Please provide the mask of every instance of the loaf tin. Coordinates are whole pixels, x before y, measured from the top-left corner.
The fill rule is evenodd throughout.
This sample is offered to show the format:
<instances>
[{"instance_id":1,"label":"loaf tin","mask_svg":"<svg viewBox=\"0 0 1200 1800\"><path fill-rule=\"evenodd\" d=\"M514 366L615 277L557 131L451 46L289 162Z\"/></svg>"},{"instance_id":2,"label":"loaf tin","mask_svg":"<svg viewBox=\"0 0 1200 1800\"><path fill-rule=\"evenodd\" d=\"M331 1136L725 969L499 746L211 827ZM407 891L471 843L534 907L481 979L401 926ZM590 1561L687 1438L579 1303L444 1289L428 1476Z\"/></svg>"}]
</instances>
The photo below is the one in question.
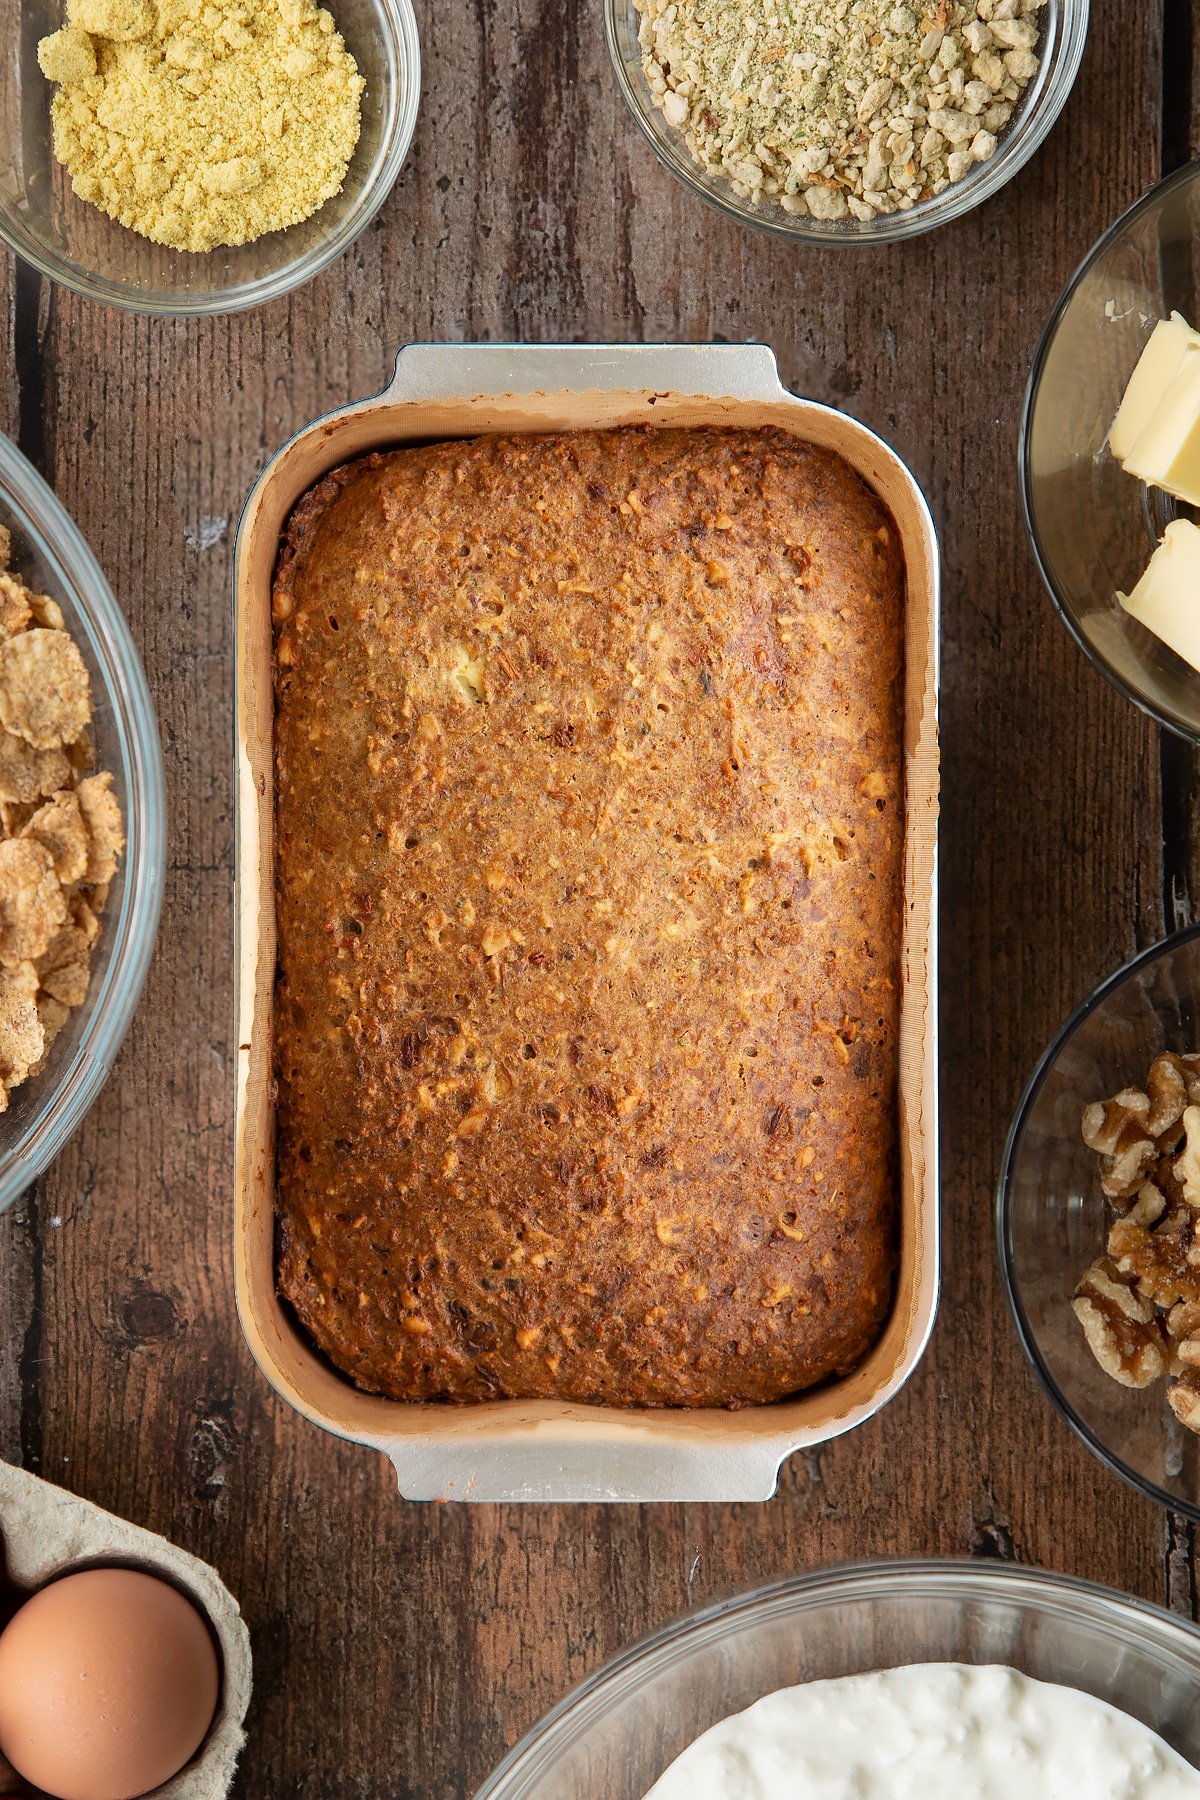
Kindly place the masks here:
<instances>
[{"instance_id":1,"label":"loaf tin","mask_svg":"<svg viewBox=\"0 0 1200 1800\"><path fill-rule=\"evenodd\" d=\"M251 492L238 527L234 556L236 674L238 1019L234 1267L239 1314L250 1348L270 1384L309 1420L390 1456L403 1494L412 1499L571 1501L764 1500L773 1493L784 1457L836 1437L875 1414L902 1386L924 1350L936 1310L939 1274L937 1038L938 556L931 517L917 484L895 453L862 425L827 407L797 398L781 386L772 350L761 346L441 346L402 349L391 384L378 396L319 418L276 453ZM900 1077L901 1218L896 1292L888 1324L870 1355L850 1375L789 1400L739 1411L618 1409L549 1401L497 1401L468 1406L401 1402L360 1392L313 1347L277 1296L275 1283L273 1098L271 1041L274 974L271 582L283 525L296 500L329 470L369 451L489 433L564 431L631 424L773 426L842 453L890 508L902 540L907 570L905 721L906 842Z\"/></svg>"},{"instance_id":2,"label":"loaf tin","mask_svg":"<svg viewBox=\"0 0 1200 1800\"><path fill-rule=\"evenodd\" d=\"M249 1636L235 1600L211 1567L154 1533L134 1525L30 1473L0 1461L0 1621L14 1589L30 1592L75 1569L102 1566L132 1567L160 1577L186 1594L207 1619L220 1654L221 1684L216 1715L196 1755L175 1776L152 1791L145 1800L222 1800L229 1790L244 1737L243 1725L251 1692L251 1656ZM25 1794L27 1786L0 1757L0 1796Z\"/></svg>"}]
</instances>

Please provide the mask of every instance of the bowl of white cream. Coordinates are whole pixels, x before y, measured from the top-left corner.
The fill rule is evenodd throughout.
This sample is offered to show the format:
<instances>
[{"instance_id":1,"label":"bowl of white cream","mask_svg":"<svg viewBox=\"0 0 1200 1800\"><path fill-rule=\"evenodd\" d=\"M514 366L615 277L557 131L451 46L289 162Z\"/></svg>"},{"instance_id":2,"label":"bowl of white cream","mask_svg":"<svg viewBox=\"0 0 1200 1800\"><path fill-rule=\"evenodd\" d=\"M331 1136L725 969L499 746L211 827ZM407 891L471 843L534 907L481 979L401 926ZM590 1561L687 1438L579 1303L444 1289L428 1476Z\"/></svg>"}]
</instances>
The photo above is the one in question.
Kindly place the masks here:
<instances>
[{"instance_id":1,"label":"bowl of white cream","mask_svg":"<svg viewBox=\"0 0 1200 1800\"><path fill-rule=\"evenodd\" d=\"M525 1737L479 1791L476 1800L1140 1800L1200 1800L1200 1630L1159 1609L1082 1581L1005 1564L935 1561L867 1563L820 1570L722 1601L672 1622L621 1653L565 1698Z\"/></svg>"}]
</instances>

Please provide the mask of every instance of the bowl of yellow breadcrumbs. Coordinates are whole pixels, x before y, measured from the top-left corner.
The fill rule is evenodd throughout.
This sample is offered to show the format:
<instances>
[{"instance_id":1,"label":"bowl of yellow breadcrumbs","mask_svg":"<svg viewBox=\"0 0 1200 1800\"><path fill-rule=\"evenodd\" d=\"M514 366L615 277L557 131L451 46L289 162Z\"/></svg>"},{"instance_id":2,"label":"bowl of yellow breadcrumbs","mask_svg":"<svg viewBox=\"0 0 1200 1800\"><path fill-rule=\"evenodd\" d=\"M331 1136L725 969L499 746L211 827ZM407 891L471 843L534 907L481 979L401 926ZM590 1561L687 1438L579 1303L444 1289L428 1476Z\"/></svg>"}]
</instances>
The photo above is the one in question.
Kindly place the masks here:
<instances>
[{"instance_id":1,"label":"bowl of yellow breadcrumbs","mask_svg":"<svg viewBox=\"0 0 1200 1800\"><path fill-rule=\"evenodd\" d=\"M203 0L33 0L32 5L4 0L12 12L9 48L0 76L0 238L42 274L87 297L126 309L165 314L224 313L263 303L308 281L348 249L383 203L401 171L414 134L420 89L420 49L412 0Z\"/></svg>"}]
</instances>

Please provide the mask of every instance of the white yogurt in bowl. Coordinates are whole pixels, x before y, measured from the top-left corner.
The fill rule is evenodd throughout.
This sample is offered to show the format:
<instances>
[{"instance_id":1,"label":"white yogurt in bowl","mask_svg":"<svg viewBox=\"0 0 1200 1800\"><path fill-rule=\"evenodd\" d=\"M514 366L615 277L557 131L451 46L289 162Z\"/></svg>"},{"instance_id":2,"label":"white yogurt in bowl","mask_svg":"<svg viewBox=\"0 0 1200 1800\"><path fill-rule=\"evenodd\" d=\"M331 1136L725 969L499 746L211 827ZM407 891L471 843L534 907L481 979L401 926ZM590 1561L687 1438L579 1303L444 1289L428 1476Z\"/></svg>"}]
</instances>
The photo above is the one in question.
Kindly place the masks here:
<instances>
[{"instance_id":1,"label":"white yogurt in bowl","mask_svg":"<svg viewBox=\"0 0 1200 1800\"><path fill-rule=\"evenodd\" d=\"M708 1730L683 1752L656 1783L646 1800L1200 1800L1200 1775L1148 1727L1105 1702L1073 1688L1039 1681L1004 1667L935 1662L809 1683L777 1691Z\"/></svg>"}]
</instances>

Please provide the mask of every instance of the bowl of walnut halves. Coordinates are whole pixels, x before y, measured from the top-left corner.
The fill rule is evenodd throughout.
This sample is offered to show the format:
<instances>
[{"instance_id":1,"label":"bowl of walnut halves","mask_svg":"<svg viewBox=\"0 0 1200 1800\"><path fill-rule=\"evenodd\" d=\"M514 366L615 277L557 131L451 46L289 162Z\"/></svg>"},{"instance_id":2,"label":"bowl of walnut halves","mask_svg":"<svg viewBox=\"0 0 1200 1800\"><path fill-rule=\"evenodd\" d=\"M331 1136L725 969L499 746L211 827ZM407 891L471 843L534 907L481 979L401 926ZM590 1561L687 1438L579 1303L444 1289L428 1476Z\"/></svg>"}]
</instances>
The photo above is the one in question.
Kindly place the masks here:
<instances>
[{"instance_id":1,"label":"bowl of walnut halves","mask_svg":"<svg viewBox=\"0 0 1200 1800\"><path fill-rule=\"evenodd\" d=\"M1200 1522L1200 926L1156 944L1100 986L1069 1019L1041 1060L1024 1095L1007 1142L998 1195L1000 1251L1011 1308L1024 1347L1056 1407L1101 1460L1152 1498Z\"/></svg>"}]
</instances>

